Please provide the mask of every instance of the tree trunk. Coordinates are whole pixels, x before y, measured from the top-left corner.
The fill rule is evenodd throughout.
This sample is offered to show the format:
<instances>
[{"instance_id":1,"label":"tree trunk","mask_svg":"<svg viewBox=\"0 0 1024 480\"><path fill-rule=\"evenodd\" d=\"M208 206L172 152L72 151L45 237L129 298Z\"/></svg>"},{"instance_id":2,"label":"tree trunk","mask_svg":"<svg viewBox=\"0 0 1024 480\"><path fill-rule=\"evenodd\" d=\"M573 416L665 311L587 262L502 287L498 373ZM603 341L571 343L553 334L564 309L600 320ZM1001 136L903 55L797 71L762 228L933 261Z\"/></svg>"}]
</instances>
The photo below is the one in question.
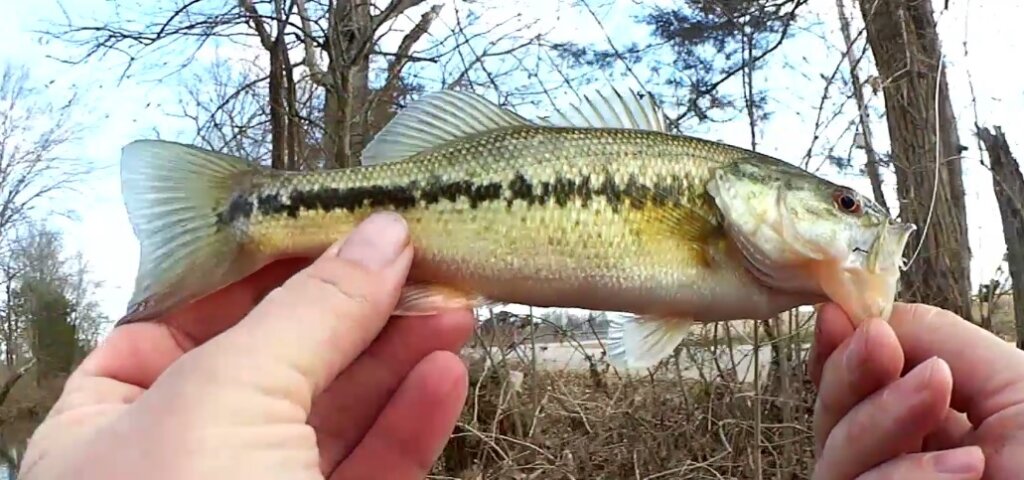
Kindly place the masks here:
<instances>
[{"instance_id":1,"label":"tree trunk","mask_svg":"<svg viewBox=\"0 0 1024 480\"><path fill-rule=\"evenodd\" d=\"M297 95L297 87L294 75L294 70L290 65L285 71L286 90L285 91L285 99L287 107L287 153L285 161L285 168L292 171L301 169L302 165L299 165L300 151L300 142L302 142L302 134L299 115Z\"/></svg>"},{"instance_id":2,"label":"tree trunk","mask_svg":"<svg viewBox=\"0 0 1024 480\"><path fill-rule=\"evenodd\" d=\"M281 45L274 45L269 52L270 65L269 86L271 134L272 147L271 154L271 168L281 170L287 169L286 155L287 145L287 119L285 103L285 67L287 63L287 55L282 56L282 50Z\"/></svg>"},{"instance_id":3,"label":"tree trunk","mask_svg":"<svg viewBox=\"0 0 1024 480\"><path fill-rule=\"evenodd\" d=\"M252 23L264 49L268 52L270 68L268 86L271 132L271 168L281 170L295 169L295 154L292 141L288 140L293 131L291 124L298 120L292 114L294 108L292 67L285 35L285 29L290 10L286 12L282 2L275 2L274 16L276 20L276 33L272 36L265 20L258 12L251 0L240 0L239 6Z\"/></svg>"},{"instance_id":4,"label":"tree trunk","mask_svg":"<svg viewBox=\"0 0 1024 480\"><path fill-rule=\"evenodd\" d=\"M1002 220L1004 238L1007 249L1006 259L1012 284L1012 293L1017 347L1024 350L1024 241L1024 187L1024 179L1018 163L1012 153L1001 128L997 126L994 134L986 128L978 128L978 135L987 150L994 191Z\"/></svg>"},{"instance_id":5,"label":"tree trunk","mask_svg":"<svg viewBox=\"0 0 1024 480\"><path fill-rule=\"evenodd\" d=\"M393 0L378 15L371 14L368 1L344 0L338 2L329 15L328 53L329 63L322 85L327 96L324 116L325 132L326 168L358 166L358 156L376 130L371 124L375 114L375 100L392 96L398 87L398 77L407 62L412 45L427 31L440 10L438 6L431 8L402 40L398 52L390 62L383 92L375 92L370 88L369 67L376 33L382 25L408 9L421 4L424 0Z\"/></svg>"},{"instance_id":6,"label":"tree trunk","mask_svg":"<svg viewBox=\"0 0 1024 480\"><path fill-rule=\"evenodd\" d=\"M899 297L902 301L927 303L950 310L971 322L970 254L960 157L961 147L944 74L939 76L940 47L930 2L901 0L859 0L861 10L867 29L867 38L874 55L883 87L901 217L919 226L908 242L910 255L920 246L920 252L904 276Z\"/></svg>"},{"instance_id":7,"label":"tree trunk","mask_svg":"<svg viewBox=\"0 0 1024 480\"><path fill-rule=\"evenodd\" d=\"M354 153L360 152L362 148L362 123L360 117L365 114L365 104L371 93L369 87L369 63L374 33L373 20L368 3L356 0L338 1L329 14L329 60L325 87L326 97L325 114L326 168L344 168L357 165Z\"/></svg>"}]
</instances>

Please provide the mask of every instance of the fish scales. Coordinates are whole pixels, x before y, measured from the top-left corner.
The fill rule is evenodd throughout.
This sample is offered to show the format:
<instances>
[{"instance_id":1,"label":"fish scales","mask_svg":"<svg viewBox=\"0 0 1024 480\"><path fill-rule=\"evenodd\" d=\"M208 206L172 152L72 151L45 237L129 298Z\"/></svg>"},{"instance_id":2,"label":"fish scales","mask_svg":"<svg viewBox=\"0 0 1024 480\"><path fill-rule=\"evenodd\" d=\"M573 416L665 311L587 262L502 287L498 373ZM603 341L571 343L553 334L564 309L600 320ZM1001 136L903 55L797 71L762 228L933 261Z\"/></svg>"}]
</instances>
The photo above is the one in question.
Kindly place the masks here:
<instances>
[{"instance_id":1,"label":"fish scales","mask_svg":"<svg viewBox=\"0 0 1024 480\"><path fill-rule=\"evenodd\" d=\"M441 148L409 161L377 165L353 171L275 175L243 196L252 206L239 231L240 240L264 254L315 252L324 248L372 212L381 209L395 210L406 217L417 256L412 279L431 279L505 301L559 305L567 301L595 302L605 295L633 291L636 302L675 301L685 285L714 276L705 257L707 245L682 244L671 235L658 234L660 209L683 208L692 209L719 228L715 205L702 186L710 179L713 166L737 154L731 150L654 132L619 130L594 133L585 130L521 127L489 133ZM712 283L692 295L711 299ZM530 282L515 282L527 276Z\"/></svg>"},{"instance_id":2,"label":"fish scales","mask_svg":"<svg viewBox=\"0 0 1024 480\"><path fill-rule=\"evenodd\" d=\"M284 172L255 167L237 158L171 142L139 141L126 146L122 159L122 184L126 206L141 247L139 271L129 311L120 323L151 319L240 280L277 258L315 256L376 210L395 210L408 222L415 258L395 314L426 315L448 308L474 307L496 302L630 312L636 319L612 321L607 338L609 359L637 366L651 365L677 346L693 322L768 318L784 310L830 298L842 304L858 322L870 315L887 315L892 303L901 253L912 225L901 224L864 196L777 159L740 148L667 132L663 115L650 98L623 96L615 91L568 114L557 111L560 121L531 122L472 94L446 91L428 95L400 112L362 152L363 167L330 171Z\"/></svg>"}]
</instances>

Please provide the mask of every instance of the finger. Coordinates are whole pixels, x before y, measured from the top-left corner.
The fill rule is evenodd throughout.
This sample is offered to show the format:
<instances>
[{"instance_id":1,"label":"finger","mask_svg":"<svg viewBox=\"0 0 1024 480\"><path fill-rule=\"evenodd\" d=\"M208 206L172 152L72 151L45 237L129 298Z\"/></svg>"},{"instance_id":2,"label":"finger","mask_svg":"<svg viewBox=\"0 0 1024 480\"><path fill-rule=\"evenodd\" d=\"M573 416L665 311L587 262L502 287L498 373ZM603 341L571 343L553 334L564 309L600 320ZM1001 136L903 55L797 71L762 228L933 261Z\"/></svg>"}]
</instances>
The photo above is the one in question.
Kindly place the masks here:
<instances>
[{"instance_id":1,"label":"finger","mask_svg":"<svg viewBox=\"0 0 1024 480\"><path fill-rule=\"evenodd\" d=\"M830 433L820 458L815 467L816 472L828 474L819 478L842 479L854 478L889 459L918 448L924 436L941 423L947 410L952 387L952 379L948 364L936 358L918 366L906 376L887 386L853 408L836 426Z\"/></svg>"},{"instance_id":2,"label":"finger","mask_svg":"<svg viewBox=\"0 0 1024 480\"><path fill-rule=\"evenodd\" d=\"M436 352L423 359L409 374L364 439L330 476L331 480L373 478L390 479L405 479L424 478L429 472L451 434L463 407L468 389L468 375L462 361L451 352Z\"/></svg>"},{"instance_id":3,"label":"finger","mask_svg":"<svg viewBox=\"0 0 1024 480\"><path fill-rule=\"evenodd\" d=\"M948 363L956 381L952 397L952 407L958 411L965 412L972 423L977 425L994 414L1012 406L1024 404L1024 353L991 333L947 311L935 307L918 304L896 304L890 322L904 350L908 366L914 366L933 356L941 357Z\"/></svg>"},{"instance_id":4,"label":"finger","mask_svg":"<svg viewBox=\"0 0 1024 480\"><path fill-rule=\"evenodd\" d=\"M845 339L854 333L854 327L848 316L836 303L825 303L819 309L816 324L814 341L810 357L809 373L814 386L820 386L822 369L826 361Z\"/></svg>"},{"instance_id":5,"label":"finger","mask_svg":"<svg viewBox=\"0 0 1024 480\"><path fill-rule=\"evenodd\" d=\"M243 280L162 318L160 322L133 323L116 327L82 362L69 378L68 383L72 385L80 378L101 377L124 383L131 387L117 392L137 392L150 387L159 375L184 353L233 325L256 305L263 296L310 262L311 260L294 258L275 262Z\"/></svg>"},{"instance_id":6,"label":"finger","mask_svg":"<svg viewBox=\"0 0 1024 480\"><path fill-rule=\"evenodd\" d=\"M325 475L334 470L342 459L349 455L360 439L364 436L396 390L415 365L432 352L443 350L457 353L471 336L476 321L471 311L451 311L441 315L429 317L404 317L391 320L379 337L350 367L345 370L314 400L308 423L316 430L321 459L321 467Z\"/></svg>"},{"instance_id":7,"label":"finger","mask_svg":"<svg viewBox=\"0 0 1024 480\"><path fill-rule=\"evenodd\" d=\"M858 477L857 480L975 480L981 479L984 472L985 458L981 449L975 446L968 446L959 448L931 453L917 453L902 455L891 460Z\"/></svg>"},{"instance_id":8,"label":"finger","mask_svg":"<svg viewBox=\"0 0 1024 480\"><path fill-rule=\"evenodd\" d=\"M820 455L830 432L843 417L856 405L884 386L898 379L902 370L903 360L902 351L894 333L885 322L875 319L866 322L828 358L823 368L818 396L815 403L814 415L815 453Z\"/></svg>"},{"instance_id":9,"label":"finger","mask_svg":"<svg viewBox=\"0 0 1024 480\"><path fill-rule=\"evenodd\" d=\"M941 424L926 437L922 445L922 450L935 451L948 449L969 443L965 441L967 437L973 429L965 414L956 411L952 409L948 409L946 415ZM954 391L956 389L954 381Z\"/></svg>"},{"instance_id":10,"label":"finger","mask_svg":"<svg viewBox=\"0 0 1024 480\"><path fill-rule=\"evenodd\" d=\"M347 238L330 248L312 264L269 294L238 324L190 352L168 370L177 372L168 382L188 383L190 389L200 385L221 385L227 382L286 397L308 413L311 400L367 347L384 325L393 310L410 265L412 252L404 219L392 213L381 213L372 216L357 226ZM160 380L152 388L159 388Z\"/></svg>"},{"instance_id":11,"label":"finger","mask_svg":"<svg viewBox=\"0 0 1024 480\"><path fill-rule=\"evenodd\" d=\"M187 350L210 339L235 325L251 311L266 295L313 262L314 258L285 258L273 262L241 280L170 313L160 319L160 323L171 326L181 345Z\"/></svg>"}]
</instances>

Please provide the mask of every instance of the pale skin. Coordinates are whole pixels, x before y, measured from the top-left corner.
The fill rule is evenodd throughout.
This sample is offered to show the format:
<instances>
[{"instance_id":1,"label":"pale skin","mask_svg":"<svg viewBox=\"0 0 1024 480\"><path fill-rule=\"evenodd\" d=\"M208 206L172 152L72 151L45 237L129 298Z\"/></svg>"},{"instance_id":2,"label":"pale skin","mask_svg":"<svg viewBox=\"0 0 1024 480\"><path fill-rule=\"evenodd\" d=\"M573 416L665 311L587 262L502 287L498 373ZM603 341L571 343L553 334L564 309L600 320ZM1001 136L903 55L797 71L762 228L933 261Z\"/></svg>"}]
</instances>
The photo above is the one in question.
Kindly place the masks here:
<instances>
[{"instance_id":1,"label":"pale skin","mask_svg":"<svg viewBox=\"0 0 1024 480\"><path fill-rule=\"evenodd\" d=\"M73 373L55 407L30 441L19 476L24 480L63 479L347 479L351 478L422 479L439 456L457 420L467 395L467 372L456 354L473 332L472 312L460 310L430 317L389 319L413 257L404 220L392 214L374 215L315 261L282 262L160 321L119 326ZM1008 479L1024 468L1024 352L947 312L925 306L896 305L890 324L875 319L856 329L836 305L822 306L809 371L820 392L814 415L817 462L814 479Z\"/></svg>"},{"instance_id":2,"label":"pale skin","mask_svg":"<svg viewBox=\"0 0 1024 480\"><path fill-rule=\"evenodd\" d=\"M470 337L474 323L470 311L456 311L428 318L389 318L413 255L403 220L393 215L380 215L363 223L358 230L313 262L281 262L219 294L159 322L119 326L72 374L58 403L30 441L19 479L81 479L415 479L423 479L448 441L468 391L466 367L455 354Z\"/></svg>"},{"instance_id":3,"label":"pale skin","mask_svg":"<svg viewBox=\"0 0 1024 480\"><path fill-rule=\"evenodd\" d=\"M831 304L821 307L810 368L811 378L820 389L813 419L817 460L814 479L830 480L927 479L950 480L1019 478L1024 466L1024 353L1005 341L947 311L926 305L897 304L889 323L874 319L855 329L843 311Z\"/></svg>"}]
</instances>

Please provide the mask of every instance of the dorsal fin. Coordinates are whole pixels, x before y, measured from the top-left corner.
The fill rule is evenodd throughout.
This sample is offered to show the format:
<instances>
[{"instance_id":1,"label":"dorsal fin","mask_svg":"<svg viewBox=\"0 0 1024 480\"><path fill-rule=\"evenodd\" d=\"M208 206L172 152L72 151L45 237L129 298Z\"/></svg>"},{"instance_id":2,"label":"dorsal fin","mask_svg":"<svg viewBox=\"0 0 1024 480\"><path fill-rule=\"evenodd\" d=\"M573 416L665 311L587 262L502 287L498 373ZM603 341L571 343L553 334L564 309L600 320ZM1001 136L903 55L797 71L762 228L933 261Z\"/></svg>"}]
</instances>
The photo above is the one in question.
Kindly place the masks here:
<instances>
[{"instance_id":1,"label":"dorsal fin","mask_svg":"<svg viewBox=\"0 0 1024 480\"><path fill-rule=\"evenodd\" d=\"M544 121L553 126L601 128L623 128L667 132L665 117L661 109L649 93L639 93L631 91L628 95L623 95L614 85L584 95L582 102L557 110Z\"/></svg>"},{"instance_id":2,"label":"dorsal fin","mask_svg":"<svg viewBox=\"0 0 1024 480\"><path fill-rule=\"evenodd\" d=\"M425 95L400 112L382 129L362 152L362 165L369 165L400 161L419 153L453 140L504 127L531 125L530 121L513 112L493 104L480 95L469 92L446 90Z\"/></svg>"}]
</instances>

